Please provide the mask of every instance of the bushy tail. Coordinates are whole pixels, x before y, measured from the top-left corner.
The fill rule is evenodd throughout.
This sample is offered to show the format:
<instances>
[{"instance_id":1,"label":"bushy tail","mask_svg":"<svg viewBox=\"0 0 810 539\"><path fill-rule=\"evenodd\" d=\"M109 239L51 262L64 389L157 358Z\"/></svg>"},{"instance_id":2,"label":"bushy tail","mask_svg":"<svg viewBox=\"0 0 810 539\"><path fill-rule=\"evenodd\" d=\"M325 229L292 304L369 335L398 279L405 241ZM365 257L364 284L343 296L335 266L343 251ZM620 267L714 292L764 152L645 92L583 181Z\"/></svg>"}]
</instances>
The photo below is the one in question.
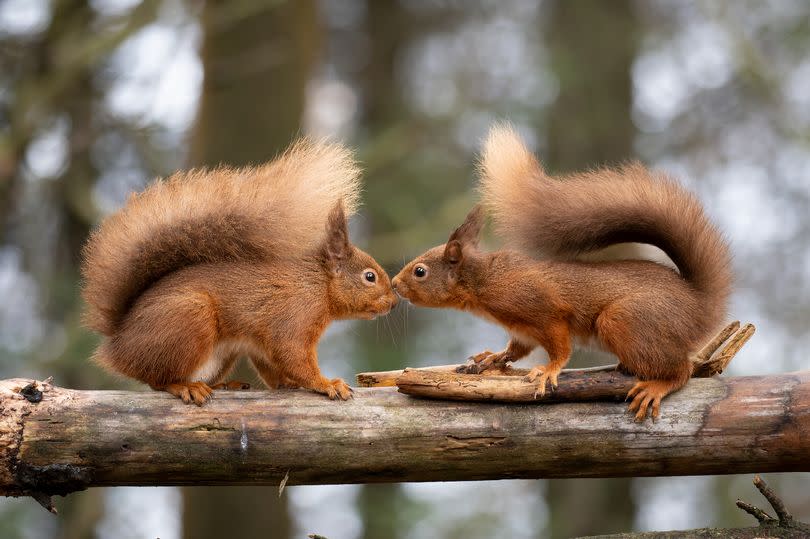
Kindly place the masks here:
<instances>
[{"instance_id":1,"label":"bushy tail","mask_svg":"<svg viewBox=\"0 0 810 539\"><path fill-rule=\"evenodd\" d=\"M281 253L294 256L316 247L324 237L326 220L331 209L342 200L347 217L354 212L359 201L360 171L349 150L340 145L303 139L295 143L282 155L270 163L258 167L200 169L177 173L167 179L157 181L140 194L133 195L122 209L106 218L85 244L82 270L84 279L83 295L87 304L86 322L89 327L110 336L137 297L160 278L183 267L210 262L268 259Z\"/></svg>"},{"instance_id":2,"label":"bushy tail","mask_svg":"<svg viewBox=\"0 0 810 539\"><path fill-rule=\"evenodd\" d=\"M483 202L492 213L499 233L509 242L530 252L558 258L570 258L617 243L632 242L652 244L663 250L677 266L681 274L701 295L711 318L718 320L723 317L732 282L731 264L728 246L718 229L708 220L698 199L672 179L662 174L650 172L637 162L615 169L602 169L560 178L550 178L516 133L507 126L496 126L491 131L485 144L480 165L480 189Z\"/></svg>"}]
</instances>

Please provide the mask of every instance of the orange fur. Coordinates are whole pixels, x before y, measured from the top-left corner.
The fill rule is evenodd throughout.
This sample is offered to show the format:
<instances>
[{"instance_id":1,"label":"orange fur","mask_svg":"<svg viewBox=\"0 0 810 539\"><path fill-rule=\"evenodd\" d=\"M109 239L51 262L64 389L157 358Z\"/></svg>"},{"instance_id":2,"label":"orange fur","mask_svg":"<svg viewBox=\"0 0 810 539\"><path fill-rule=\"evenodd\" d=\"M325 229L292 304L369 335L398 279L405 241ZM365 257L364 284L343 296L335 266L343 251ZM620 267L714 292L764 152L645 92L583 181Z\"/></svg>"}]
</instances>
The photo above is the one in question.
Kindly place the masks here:
<instances>
[{"instance_id":1,"label":"orange fur","mask_svg":"<svg viewBox=\"0 0 810 539\"><path fill-rule=\"evenodd\" d=\"M728 247L714 225L709 222L696 198L670 179L633 164L617 170L603 169L558 179L549 177L511 129L501 126L493 129L482 152L480 189L484 206L492 211L499 231L509 242L523 249L481 253L476 246L484 217L477 207L443 245L433 248L409 263L392 281L398 293L416 304L433 307L453 307L479 314L504 326L513 336L506 350L497 354L480 354L474 358L481 367L522 358L538 345L547 350L550 364L532 370L527 378L538 381L538 394L544 393L547 381L556 386L556 376L569 360L572 338L595 339L618 356L622 369L644 381L633 394L632 410L643 420L651 403L653 417L658 416L660 398L684 385L692 374L689 355L697 351L723 320L732 283ZM651 243L669 255L681 274L656 262L636 260L586 261L579 256L624 241ZM536 260L535 255L546 255L546 260Z\"/></svg>"},{"instance_id":2,"label":"orange fur","mask_svg":"<svg viewBox=\"0 0 810 539\"><path fill-rule=\"evenodd\" d=\"M210 385L222 384L239 356L247 355L269 387L301 385L334 398L351 396L345 382L323 378L318 368L316 345L331 320L342 318L368 318L388 312L396 300L386 274L370 256L349 243L345 211L353 211L359 198L359 172L348 151L340 145L304 141L295 144L277 160L255 168L183 171L131 198L125 207L105 220L86 244L83 271L88 325L107 336L94 356L103 366L200 405L210 397ZM370 271L377 277L372 283L365 277ZM224 384L220 387L236 387L241 384Z\"/></svg>"}]
</instances>

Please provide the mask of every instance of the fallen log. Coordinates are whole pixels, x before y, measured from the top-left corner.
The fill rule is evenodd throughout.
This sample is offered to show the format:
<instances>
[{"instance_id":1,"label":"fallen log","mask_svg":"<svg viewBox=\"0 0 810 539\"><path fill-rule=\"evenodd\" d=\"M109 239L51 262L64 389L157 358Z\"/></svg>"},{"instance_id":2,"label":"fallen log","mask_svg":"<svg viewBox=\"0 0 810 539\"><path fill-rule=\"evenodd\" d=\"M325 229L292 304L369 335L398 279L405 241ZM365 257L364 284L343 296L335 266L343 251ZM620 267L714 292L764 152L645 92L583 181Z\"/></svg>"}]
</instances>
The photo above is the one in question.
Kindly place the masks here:
<instances>
[{"instance_id":1,"label":"fallen log","mask_svg":"<svg viewBox=\"0 0 810 539\"><path fill-rule=\"evenodd\" d=\"M783 375L695 379L663 402L660 420L635 424L624 403L581 402L540 406L535 405L456 402L412 399L391 388L359 388L350 402L336 402L304 390L252 391L217 391L213 400L201 408L187 405L163 392L78 391L17 379L0 381L0 495L33 495L47 506L49 494L63 494L93 486L138 485L278 485L288 476L286 485L568 477L613 477L810 471L810 370Z\"/></svg>"}]
</instances>

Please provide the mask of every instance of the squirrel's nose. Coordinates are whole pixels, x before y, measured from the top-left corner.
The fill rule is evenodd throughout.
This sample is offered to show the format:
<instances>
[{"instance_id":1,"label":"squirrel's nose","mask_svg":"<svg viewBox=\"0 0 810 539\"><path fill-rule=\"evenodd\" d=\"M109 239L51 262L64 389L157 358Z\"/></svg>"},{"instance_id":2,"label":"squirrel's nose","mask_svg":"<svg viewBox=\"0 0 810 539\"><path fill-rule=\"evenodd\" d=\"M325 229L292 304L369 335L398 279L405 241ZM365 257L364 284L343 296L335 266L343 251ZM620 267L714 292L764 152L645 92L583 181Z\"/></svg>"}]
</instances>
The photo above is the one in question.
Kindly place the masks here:
<instances>
[{"instance_id":1,"label":"squirrel's nose","mask_svg":"<svg viewBox=\"0 0 810 539\"><path fill-rule=\"evenodd\" d=\"M399 277L394 277L392 280L392 287L395 291L396 290L399 283Z\"/></svg>"}]
</instances>

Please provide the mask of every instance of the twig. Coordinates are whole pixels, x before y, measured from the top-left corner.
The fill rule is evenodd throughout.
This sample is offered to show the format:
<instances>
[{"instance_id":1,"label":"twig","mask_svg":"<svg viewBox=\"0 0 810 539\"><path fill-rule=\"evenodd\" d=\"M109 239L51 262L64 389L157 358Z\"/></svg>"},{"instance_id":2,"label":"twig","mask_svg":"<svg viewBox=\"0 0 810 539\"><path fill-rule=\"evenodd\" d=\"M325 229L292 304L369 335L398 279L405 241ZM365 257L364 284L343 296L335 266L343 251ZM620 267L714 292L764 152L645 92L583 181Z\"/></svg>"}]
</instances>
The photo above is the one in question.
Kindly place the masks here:
<instances>
[{"instance_id":1,"label":"twig","mask_svg":"<svg viewBox=\"0 0 810 539\"><path fill-rule=\"evenodd\" d=\"M773 517L763 510L741 500L736 501L737 506L757 519L761 527L766 527L780 530L779 537L810 537L810 526L794 519L779 496L775 493L759 475L756 475L753 480L754 484L760 492L768 501L774 510L778 518Z\"/></svg>"},{"instance_id":2,"label":"twig","mask_svg":"<svg viewBox=\"0 0 810 539\"><path fill-rule=\"evenodd\" d=\"M698 362L703 362L708 361L711 357L720 347L727 340L740 328L740 321L734 321L730 323L723 329L694 356L693 361Z\"/></svg>"},{"instance_id":3,"label":"twig","mask_svg":"<svg viewBox=\"0 0 810 539\"><path fill-rule=\"evenodd\" d=\"M764 511L748 503L738 499L735 504L741 509L753 516L761 523L774 523L778 521L772 517Z\"/></svg>"},{"instance_id":4,"label":"twig","mask_svg":"<svg viewBox=\"0 0 810 539\"><path fill-rule=\"evenodd\" d=\"M756 475L753 481L757 488L768 501L778 516L780 524L785 524L790 522L794 519L780 498L776 494L759 475Z\"/></svg>"},{"instance_id":5,"label":"twig","mask_svg":"<svg viewBox=\"0 0 810 539\"><path fill-rule=\"evenodd\" d=\"M287 482L289 479L289 471L288 469L284 477L280 483L279 486L278 490L278 494L279 498L280 498L283 492Z\"/></svg>"}]
</instances>

